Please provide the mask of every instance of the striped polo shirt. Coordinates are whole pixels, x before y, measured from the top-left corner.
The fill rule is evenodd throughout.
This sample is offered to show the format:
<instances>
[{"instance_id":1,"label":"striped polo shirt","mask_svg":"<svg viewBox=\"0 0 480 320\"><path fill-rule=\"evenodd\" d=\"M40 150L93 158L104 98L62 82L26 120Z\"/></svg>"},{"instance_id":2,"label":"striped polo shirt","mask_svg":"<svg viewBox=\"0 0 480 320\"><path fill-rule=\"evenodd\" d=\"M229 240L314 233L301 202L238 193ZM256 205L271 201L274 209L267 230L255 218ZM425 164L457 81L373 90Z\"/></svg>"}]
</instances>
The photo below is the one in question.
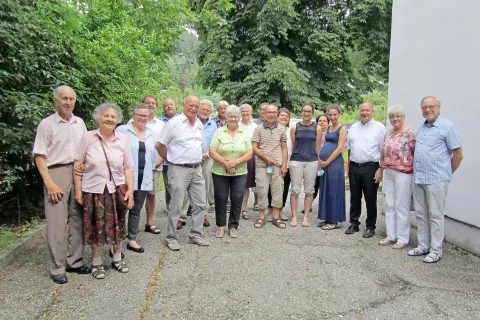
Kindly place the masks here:
<instances>
[{"instance_id":1,"label":"striped polo shirt","mask_svg":"<svg viewBox=\"0 0 480 320\"><path fill-rule=\"evenodd\" d=\"M419 128L416 142L414 158L414 184L432 184L444 181L450 181L452 177L451 158L453 150L461 147L459 132L456 126L450 121L440 115L432 125L428 125L426 122Z\"/></svg>"},{"instance_id":2,"label":"striped polo shirt","mask_svg":"<svg viewBox=\"0 0 480 320\"><path fill-rule=\"evenodd\" d=\"M264 154L273 158L276 166L282 166L282 158L281 143L287 141L286 130L288 129L277 122L276 121L273 127L268 127L266 120L262 125L258 125L255 129L253 135L252 142L257 142L259 149L261 149ZM256 159L256 167L263 168L267 167L266 162L262 159L258 157Z\"/></svg>"}]
</instances>

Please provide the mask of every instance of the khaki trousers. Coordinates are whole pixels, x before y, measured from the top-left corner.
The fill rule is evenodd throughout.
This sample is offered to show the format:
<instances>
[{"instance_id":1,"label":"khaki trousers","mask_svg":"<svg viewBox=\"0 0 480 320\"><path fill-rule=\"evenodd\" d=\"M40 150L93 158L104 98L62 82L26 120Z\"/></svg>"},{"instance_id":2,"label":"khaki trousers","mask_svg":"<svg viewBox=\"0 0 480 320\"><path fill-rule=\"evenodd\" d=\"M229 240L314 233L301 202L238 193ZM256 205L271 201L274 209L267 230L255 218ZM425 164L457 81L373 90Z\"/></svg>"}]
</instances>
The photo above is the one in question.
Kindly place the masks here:
<instances>
[{"instance_id":1,"label":"khaki trousers","mask_svg":"<svg viewBox=\"0 0 480 320\"><path fill-rule=\"evenodd\" d=\"M45 212L47 224L47 236L48 250L50 261L50 271L51 275L57 275L64 274L67 266L75 268L82 266L84 249L83 242L83 211L74 198L73 165L67 165L65 166L49 169L49 173L52 179L64 193L62 200L57 203L49 202L46 187L44 189ZM67 223L68 223L67 248L65 248L65 235Z\"/></svg>"}]
</instances>

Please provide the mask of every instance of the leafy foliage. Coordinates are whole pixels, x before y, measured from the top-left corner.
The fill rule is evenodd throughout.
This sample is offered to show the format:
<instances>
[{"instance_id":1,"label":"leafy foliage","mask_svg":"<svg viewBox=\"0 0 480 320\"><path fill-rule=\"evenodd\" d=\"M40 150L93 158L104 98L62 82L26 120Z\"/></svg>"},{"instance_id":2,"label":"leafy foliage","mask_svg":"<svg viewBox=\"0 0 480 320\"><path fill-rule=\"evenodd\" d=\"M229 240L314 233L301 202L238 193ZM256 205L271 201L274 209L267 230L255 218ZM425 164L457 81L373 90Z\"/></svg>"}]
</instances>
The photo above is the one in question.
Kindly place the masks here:
<instances>
[{"instance_id":1,"label":"leafy foliage","mask_svg":"<svg viewBox=\"0 0 480 320\"><path fill-rule=\"evenodd\" d=\"M74 1L54 0L2 0L0 4L0 203L0 211L10 211L13 203L16 209L34 208L41 195L42 184L33 164L31 150L36 127L41 119L54 112L52 101L52 89L61 84L68 84L76 90L77 98L75 113L83 118L89 128L95 127L91 114L95 105L108 101L116 103L129 115L133 105L146 95L158 95L163 88L170 87L175 91L179 87L170 78L166 66L166 60L175 50L176 44L186 22L191 16L186 0L81 0Z\"/></svg>"},{"instance_id":2,"label":"leafy foliage","mask_svg":"<svg viewBox=\"0 0 480 320\"><path fill-rule=\"evenodd\" d=\"M332 102L355 105L361 101L361 94L376 87L379 83L369 74L373 69L383 78L388 66L388 45L390 28L391 0L276 0L230 0L212 1L192 0L191 4L198 16L195 26L200 36L199 61L200 65L199 80L201 84L219 92L228 100L256 105L264 101L275 102L294 111L303 103L312 102L317 105ZM371 43L372 39L380 44ZM370 47L364 48L368 42ZM371 62L375 57L377 62Z\"/></svg>"}]
</instances>

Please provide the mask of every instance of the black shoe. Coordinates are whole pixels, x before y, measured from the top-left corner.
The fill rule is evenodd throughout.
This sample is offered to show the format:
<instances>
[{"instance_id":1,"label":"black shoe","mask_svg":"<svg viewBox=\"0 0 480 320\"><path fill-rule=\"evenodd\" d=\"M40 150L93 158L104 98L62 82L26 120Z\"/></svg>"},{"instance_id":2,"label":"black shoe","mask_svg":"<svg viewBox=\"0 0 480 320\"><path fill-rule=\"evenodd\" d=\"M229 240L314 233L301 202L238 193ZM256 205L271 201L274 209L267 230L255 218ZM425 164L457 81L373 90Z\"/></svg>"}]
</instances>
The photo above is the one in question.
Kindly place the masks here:
<instances>
[{"instance_id":1,"label":"black shoe","mask_svg":"<svg viewBox=\"0 0 480 320\"><path fill-rule=\"evenodd\" d=\"M92 272L92 268L86 265L82 265L82 266L74 268L70 267L68 267L67 266L66 271L70 273L85 274L89 274Z\"/></svg>"},{"instance_id":2,"label":"black shoe","mask_svg":"<svg viewBox=\"0 0 480 320\"><path fill-rule=\"evenodd\" d=\"M205 217L203 225L205 227L209 227L210 225L210 223Z\"/></svg>"},{"instance_id":3,"label":"black shoe","mask_svg":"<svg viewBox=\"0 0 480 320\"><path fill-rule=\"evenodd\" d=\"M375 234L375 230L371 228L367 228L363 234L363 237L366 238L370 238L374 236Z\"/></svg>"},{"instance_id":4,"label":"black shoe","mask_svg":"<svg viewBox=\"0 0 480 320\"><path fill-rule=\"evenodd\" d=\"M351 224L345 232L345 234L354 234L355 232L359 232L359 226Z\"/></svg>"},{"instance_id":5,"label":"black shoe","mask_svg":"<svg viewBox=\"0 0 480 320\"><path fill-rule=\"evenodd\" d=\"M112 259L113 258L113 254L112 250L109 250L109 255ZM122 261L125 257L124 253L122 251L121 256Z\"/></svg>"},{"instance_id":6,"label":"black shoe","mask_svg":"<svg viewBox=\"0 0 480 320\"><path fill-rule=\"evenodd\" d=\"M136 248L132 246L129 244L127 244L127 250L129 250L133 251L137 253L144 253L145 251L143 247L140 247Z\"/></svg>"},{"instance_id":7,"label":"black shoe","mask_svg":"<svg viewBox=\"0 0 480 320\"><path fill-rule=\"evenodd\" d=\"M59 275L52 275L51 277L54 283L61 284L67 283L68 281L68 280L65 274L61 274Z\"/></svg>"}]
</instances>

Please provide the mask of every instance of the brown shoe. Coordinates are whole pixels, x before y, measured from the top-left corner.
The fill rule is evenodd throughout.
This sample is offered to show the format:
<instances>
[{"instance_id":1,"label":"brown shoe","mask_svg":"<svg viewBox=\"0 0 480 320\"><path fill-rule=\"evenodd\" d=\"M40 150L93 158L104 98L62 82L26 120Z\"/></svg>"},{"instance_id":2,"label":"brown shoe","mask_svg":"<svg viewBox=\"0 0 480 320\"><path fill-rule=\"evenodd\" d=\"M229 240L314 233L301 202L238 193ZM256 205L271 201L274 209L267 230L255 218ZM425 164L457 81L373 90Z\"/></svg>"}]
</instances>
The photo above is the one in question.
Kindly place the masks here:
<instances>
[{"instance_id":1,"label":"brown shoe","mask_svg":"<svg viewBox=\"0 0 480 320\"><path fill-rule=\"evenodd\" d=\"M177 230L179 230L183 228L186 224L186 222L181 220L178 220L177 225Z\"/></svg>"},{"instance_id":2,"label":"brown shoe","mask_svg":"<svg viewBox=\"0 0 480 320\"><path fill-rule=\"evenodd\" d=\"M206 219L204 219L203 227L204 226L205 227L209 227L210 226L210 222Z\"/></svg>"}]
</instances>

